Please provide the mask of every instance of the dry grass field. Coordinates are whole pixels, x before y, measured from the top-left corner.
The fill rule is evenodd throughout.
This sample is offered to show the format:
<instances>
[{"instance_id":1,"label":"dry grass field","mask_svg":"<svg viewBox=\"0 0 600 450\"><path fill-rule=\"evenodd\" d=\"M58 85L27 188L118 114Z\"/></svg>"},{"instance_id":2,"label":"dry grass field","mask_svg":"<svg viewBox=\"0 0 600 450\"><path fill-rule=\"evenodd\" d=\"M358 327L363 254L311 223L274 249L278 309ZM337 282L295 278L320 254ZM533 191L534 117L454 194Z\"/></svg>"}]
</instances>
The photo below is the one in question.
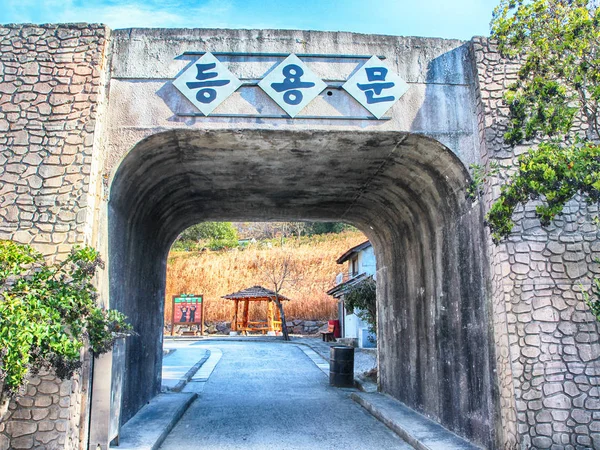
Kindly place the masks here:
<instances>
[{"instance_id":1,"label":"dry grass field","mask_svg":"<svg viewBox=\"0 0 600 450\"><path fill-rule=\"evenodd\" d=\"M231 321L232 302L220 297L257 284L272 289L265 277L263 260L280 260L290 254L294 268L298 276L294 286L285 286L280 292L292 300L284 303L287 320L303 319L326 320L337 316L337 306L335 301L324 292L333 286L336 274L347 268L335 263L336 259L348 249L366 240L364 235L357 231L346 231L339 234L328 234L297 238L288 238L283 245L277 241L272 241L268 244L262 243L252 244L245 248L226 251L178 252L171 252L168 260L165 311L165 324L171 321L171 300L173 295L184 293L203 294L205 299L205 317L207 321ZM251 310L251 317L264 319L266 305L262 303Z\"/></svg>"}]
</instances>

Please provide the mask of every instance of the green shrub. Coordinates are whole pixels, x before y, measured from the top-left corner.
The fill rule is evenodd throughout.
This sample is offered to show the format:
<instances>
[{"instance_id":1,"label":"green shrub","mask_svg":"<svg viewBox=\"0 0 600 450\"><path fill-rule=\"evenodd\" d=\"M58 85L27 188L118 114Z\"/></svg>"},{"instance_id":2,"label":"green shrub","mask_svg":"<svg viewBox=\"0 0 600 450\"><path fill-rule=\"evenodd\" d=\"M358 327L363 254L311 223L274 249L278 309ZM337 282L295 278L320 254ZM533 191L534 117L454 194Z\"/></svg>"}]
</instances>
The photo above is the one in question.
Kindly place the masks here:
<instances>
[{"instance_id":1,"label":"green shrub","mask_svg":"<svg viewBox=\"0 0 600 450\"><path fill-rule=\"evenodd\" d=\"M344 223L338 222L310 222L306 224L306 234L311 235L316 235L333 233L337 234L342 232L353 228L352 226Z\"/></svg>"},{"instance_id":2,"label":"green shrub","mask_svg":"<svg viewBox=\"0 0 600 450\"><path fill-rule=\"evenodd\" d=\"M201 240L210 240L214 239L219 240L223 239L233 241L237 241L238 235L236 228L232 224L231 222L202 222L186 229L178 238L179 241L193 241L197 242Z\"/></svg>"},{"instance_id":3,"label":"green shrub","mask_svg":"<svg viewBox=\"0 0 600 450\"><path fill-rule=\"evenodd\" d=\"M366 322L369 326L369 331L376 335L376 283L374 279L370 277L352 286L344 293L344 302L346 309L350 314L354 313L362 320Z\"/></svg>"},{"instance_id":4,"label":"green shrub","mask_svg":"<svg viewBox=\"0 0 600 450\"><path fill-rule=\"evenodd\" d=\"M230 239L224 238L222 239L211 239L208 243L208 248L211 250L216 251L239 247L237 239Z\"/></svg>"},{"instance_id":5,"label":"green shrub","mask_svg":"<svg viewBox=\"0 0 600 450\"><path fill-rule=\"evenodd\" d=\"M600 321L600 278L596 277L592 278L592 283L590 291L586 291L581 285L581 289L584 299L584 300L590 309L591 313L595 316L598 321Z\"/></svg>"},{"instance_id":6,"label":"green shrub","mask_svg":"<svg viewBox=\"0 0 600 450\"><path fill-rule=\"evenodd\" d=\"M60 378L69 378L81 365L81 350L86 346L96 355L109 351L117 338L134 334L124 315L116 311L102 309L96 305L97 294L92 282L96 269L104 267L97 251L89 247L74 247L65 261L53 264L46 263L42 255L29 246L0 240L0 395L5 399L18 393L25 383L26 376L43 368L52 368Z\"/></svg>"}]
</instances>

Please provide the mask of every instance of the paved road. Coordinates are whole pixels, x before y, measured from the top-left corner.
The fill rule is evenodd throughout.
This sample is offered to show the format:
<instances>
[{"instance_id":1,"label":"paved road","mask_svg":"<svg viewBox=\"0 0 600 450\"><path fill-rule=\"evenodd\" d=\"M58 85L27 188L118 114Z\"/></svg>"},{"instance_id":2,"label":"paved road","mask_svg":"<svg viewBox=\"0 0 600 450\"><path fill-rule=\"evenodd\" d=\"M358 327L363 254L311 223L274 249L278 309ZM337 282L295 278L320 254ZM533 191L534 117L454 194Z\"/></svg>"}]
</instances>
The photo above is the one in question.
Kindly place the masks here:
<instances>
[{"instance_id":1,"label":"paved road","mask_svg":"<svg viewBox=\"0 0 600 450\"><path fill-rule=\"evenodd\" d=\"M348 397L347 392L329 386L327 377L297 346L283 343L211 342L210 346L217 346L223 351L223 356L199 396L166 439L161 448L167 450L206 449L214 450L239 449L265 450L272 449L335 449L354 450L363 449L408 450L412 448Z\"/></svg>"}]
</instances>

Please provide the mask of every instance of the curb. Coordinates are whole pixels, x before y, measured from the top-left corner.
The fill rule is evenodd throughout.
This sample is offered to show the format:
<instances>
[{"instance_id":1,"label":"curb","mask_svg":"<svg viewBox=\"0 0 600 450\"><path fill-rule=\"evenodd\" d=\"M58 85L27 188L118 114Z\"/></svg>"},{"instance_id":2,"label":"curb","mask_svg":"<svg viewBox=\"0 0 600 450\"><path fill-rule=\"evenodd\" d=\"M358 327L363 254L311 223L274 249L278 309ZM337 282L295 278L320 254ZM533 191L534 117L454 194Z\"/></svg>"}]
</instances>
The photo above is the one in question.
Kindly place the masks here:
<instances>
[{"instance_id":1,"label":"curb","mask_svg":"<svg viewBox=\"0 0 600 450\"><path fill-rule=\"evenodd\" d=\"M359 375L354 378L354 380L356 388L363 392L368 393L375 393L379 390L377 384Z\"/></svg>"},{"instance_id":2,"label":"curb","mask_svg":"<svg viewBox=\"0 0 600 450\"><path fill-rule=\"evenodd\" d=\"M197 398L197 394L193 393L180 393L174 394L170 393L168 394L160 394L153 399L145 406L129 421L122 427L118 446L109 448L124 450L154 450L158 449L192 403Z\"/></svg>"},{"instance_id":3,"label":"curb","mask_svg":"<svg viewBox=\"0 0 600 450\"><path fill-rule=\"evenodd\" d=\"M354 375L354 386L359 390L366 393L373 393L378 391L378 388L377 384L359 375L358 376ZM296 342L296 345L301 345L305 346L309 348L320 357L327 362L327 365L329 365L329 360L319 353L316 348L308 343L302 342ZM329 374L329 368L325 370L315 361L311 358L316 365L327 375ZM306 354L308 355L310 359L310 355Z\"/></svg>"},{"instance_id":4,"label":"curb","mask_svg":"<svg viewBox=\"0 0 600 450\"><path fill-rule=\"evenodd\" d=\"M434 421L416 412L399 401L380 393L355 393L351 393L351 398L359 404L406 442L418 450L482 450L481 447L476 446L463 438L453 433Z\"/></svg>"},{"instance_id":5,"label":"curb","mask_svg":"<svg viewBox=\"0 0 600 450\"><path fill-rule=\"evenodd\" d=\"M207 349L205 355L193 366L188 371L184 376L173 388L167 389L166 393L167 392L175 392L179 393L186 385L192 378L196 373L209 358L211 355L211 351Z\"/></svg>"},{"instance_id":6,"label":"curb","mask_svg":"<svg viewBox=\"0 0 600 450\"><path fill-rule=\"evenodd\" d=\"M174 353L177 349L171 348L169 349L163 349L163 358L164 358Z\"/></svg>"}]
</instances>

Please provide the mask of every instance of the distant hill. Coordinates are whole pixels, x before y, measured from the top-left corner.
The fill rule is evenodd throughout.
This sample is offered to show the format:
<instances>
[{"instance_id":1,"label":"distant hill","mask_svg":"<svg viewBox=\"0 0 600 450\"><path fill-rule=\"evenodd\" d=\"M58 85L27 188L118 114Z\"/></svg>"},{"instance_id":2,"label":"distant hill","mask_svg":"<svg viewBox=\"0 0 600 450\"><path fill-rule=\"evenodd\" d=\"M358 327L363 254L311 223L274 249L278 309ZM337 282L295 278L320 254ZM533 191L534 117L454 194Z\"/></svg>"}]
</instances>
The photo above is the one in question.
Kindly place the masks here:
<instances>
[{"instance_id":1,"label":"distant hill","mask_svg":"<svg viewBox=\"0 0 600 450\"><path fill-rule=\"evenodd\" d=\"M342 271L346 268L335 263L336 259L348 249L364 241L366 237L360 231L345 231L338 234L327 234L286 238L282 248L280 239L266 240L251 244L245 248L225 251L213 251L191 252L171 251L168 261L165 310L165 322L170 322L172 295L184 293L204 294L206 321L231 321L232 302L219 298L223 295L262 283L267 287L257 263L260 258L276 258L284 252L292 252L295 261L302 269L302 280L292 289L287 289L281 292L293 300L284 304L288 320L299 319L325 320L337 317L337 303L324 293L333 285L336 274ZM262 318L265 312L261 310L251 310L251 317Z\"/></svg>"}]
</instances>

